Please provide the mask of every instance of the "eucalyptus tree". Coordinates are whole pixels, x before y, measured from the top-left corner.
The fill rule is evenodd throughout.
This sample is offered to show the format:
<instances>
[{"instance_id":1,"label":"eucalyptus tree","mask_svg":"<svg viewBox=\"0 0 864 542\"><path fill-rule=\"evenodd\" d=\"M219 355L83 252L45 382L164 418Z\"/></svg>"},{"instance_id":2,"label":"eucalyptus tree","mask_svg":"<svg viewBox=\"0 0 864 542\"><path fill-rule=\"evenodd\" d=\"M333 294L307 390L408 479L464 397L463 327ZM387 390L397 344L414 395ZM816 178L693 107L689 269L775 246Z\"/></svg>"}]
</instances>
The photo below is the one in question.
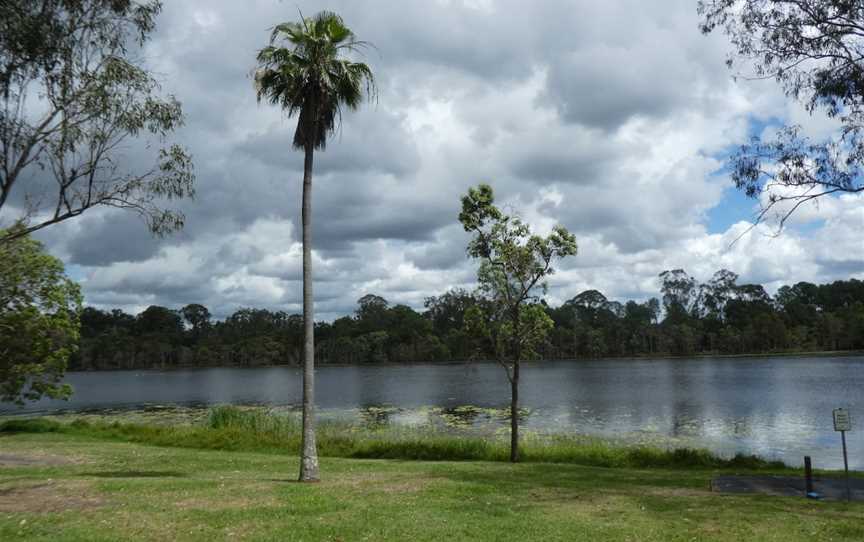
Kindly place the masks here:
<instances>
[{"instance_id":1,"label":"eucalyptus tree","mask_svg":"<svg viewBox=\"0 0 864 542\"><path fill-rule=\"evenodd\" d=\"M666 321L677 324L684 323L698 314L698 292L699 288L698 281L682 269L664 270L659 276L661 283L662 300L666 315Z\"/></svg>"},{"instance_id":2,"label":"eucalyptus tree","mask_svg":"<svg viewBox=\"0 0 864 542\"><path fill-rule=\"evenodd\" d=\"M720 29L728 35L734 51L726 63L730 66L743 63L754 71L749 76L762 79L775 79L789 98L801 101L811 114L819 111L840 121L840 137L824 141L812 141L802 134L799 126L784 126L773 140L755 137L730 158L733 182L749 197L760 198L761 206L756 222L770 215L778 215L780 227L803 204L825 196L864 192L864 39L864 5L858 0L699 0L698 11L703 18L700 27L705 34Z\"/></svg>"},{"instance_id":3,"label":"eucalyptus tree","mask_svg":"<svg viewBox=\"0 0 864 542\"><path fill-rule=\"evenodd\" d=\"M193 303L187 305L180 309L180 313L185 321L190 325L193 338L197 339L210 330L212 326L211 320L212 316L208 308L200 304Z\"/></svg>"},{"instance_id":4,"label":"eucalyptus tree","mask_svg":"<svg viewBox=\"0 0 864 542\"><path fill-rule=\"evenodd\" d=\"M482 184L463 195L459 219L465 230L474 236L467 248L468 255L481 261L478 272L479 296L485 303L472 305L465 313L466 330L481 343L483 351L492 353L495 359L504 369L511 387L511 440L510 461L517 462L519 458L519 425L518 421L520 368L521 361L532 358L554 325L538 295L538 290L545 293L547 286L545 279L555 272L552 266L554 260L577 254L577 245L574 236L561 226L556 226L547 237L532 234L530 227L517 217L504 214L494 203L493 189L488 185Z\"/></svg>"},{"instance_id":5,"label":"eucalyptus tree","mask_svg":"<svg viewBox=\"0 0 864 542\"><path fill-rule=\"evenodd\" d=\"M351 55L362 50L368 43L357 40L354 34L336 13L323 11L310 18L279 24L273 28L269 44L258 52L254 81L258 100L280 106L290 117L296 114L298 119L293 138L293 147L304 152L302 207L304 356L303 389L303 430L300 475L300 481L315 481L319 479L314 416L314 331L312 275L312 217L311 210L313 159L316 150L325 150L327 141L337 127L343 107L356 110L365 98L374 99L376 90L373 73L366 63L351 61Z\"/></svg>"},{"instance_id":6,"label":"eucalyptus tree","mask_svg":"<svg viewBox=\"0 0 864 542\"><path fill-rule=\"evenodd\" d=\"M0 3L0 227L5 227L0 242L5 242L80 215L92 207L103 206L131 210L139 214L155 234L165 234L183 226L185 216L176 209L164 208L164 201L194 196L194 172L190 155L182 146L167 143L168 136L183 123L181 104L172 96L161 96L159 83L133 51L143 45L153 30L162 2L125 0L5 0ZM140 165L132 167L128 147L133 140L139 140Z\"/></svg>"}]
</instances>

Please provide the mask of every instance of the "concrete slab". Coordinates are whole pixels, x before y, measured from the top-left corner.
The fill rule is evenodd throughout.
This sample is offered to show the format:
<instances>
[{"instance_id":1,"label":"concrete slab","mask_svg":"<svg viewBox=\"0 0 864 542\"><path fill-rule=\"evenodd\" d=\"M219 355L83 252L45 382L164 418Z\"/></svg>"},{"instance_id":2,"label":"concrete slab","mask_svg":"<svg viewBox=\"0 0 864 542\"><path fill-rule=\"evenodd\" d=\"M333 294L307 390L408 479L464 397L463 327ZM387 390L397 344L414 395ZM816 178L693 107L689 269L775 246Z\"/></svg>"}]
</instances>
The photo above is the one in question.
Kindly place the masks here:
<instances>
[{"instance_id":1,"label":"concrete slab","mask_svg":"<svg viewBox=\"0 0 864 542\"><path fill-rule=\"evenodd\" d=\"M720 493L741 494L763 494L768 495L805 497L805 482L803 477L770 476L762 475L760 476L720 476L711 481L711 490ZM835 500L846 500L845 478L826 478L814 477L814 491L824 499ZM852 500L864 501L864 479L852 478L850 482L851 496Z\"/></svg>"}]
</instances>

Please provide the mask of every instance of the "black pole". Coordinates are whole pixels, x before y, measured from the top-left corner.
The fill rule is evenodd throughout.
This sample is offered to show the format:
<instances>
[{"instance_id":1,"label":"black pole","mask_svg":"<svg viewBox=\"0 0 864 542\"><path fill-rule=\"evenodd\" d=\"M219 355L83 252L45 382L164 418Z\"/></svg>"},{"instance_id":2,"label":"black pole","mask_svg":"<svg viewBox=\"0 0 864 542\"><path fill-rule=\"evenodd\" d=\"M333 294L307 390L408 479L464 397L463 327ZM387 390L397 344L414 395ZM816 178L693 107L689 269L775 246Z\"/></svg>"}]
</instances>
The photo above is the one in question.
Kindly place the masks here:
<instances>
[{"instance_id":1,"label":"black pole","mask_svg":"<svg viewBox=\"0 0 864 542\"><path fill-rule=\"evenodd\" d=\"M841 435L843 451L844 466L845 474L846 488L846 492L847 502L851 502L851 495L849 475L847 454L845 434L845 431L841 431Z\"/></svg>"},{"instance_id":2,"label":"black pole","mask_svg":"<svg viewBox=\"0 0 864 542\"><path fill-rule=\"evenodd\" d=\"M809 497L814 491L812 474L811 457L806 455L804 459L805 477L805 496Z\"/></svg>"}]
</instances>

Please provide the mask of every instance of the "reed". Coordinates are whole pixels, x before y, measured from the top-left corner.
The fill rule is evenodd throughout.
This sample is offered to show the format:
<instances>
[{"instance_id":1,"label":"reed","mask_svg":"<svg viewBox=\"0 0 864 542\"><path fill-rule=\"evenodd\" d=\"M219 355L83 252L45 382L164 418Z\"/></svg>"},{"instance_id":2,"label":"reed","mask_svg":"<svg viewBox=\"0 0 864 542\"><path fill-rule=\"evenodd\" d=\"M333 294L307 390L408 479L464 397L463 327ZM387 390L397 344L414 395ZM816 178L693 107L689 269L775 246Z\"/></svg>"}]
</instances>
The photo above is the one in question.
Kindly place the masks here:
<instances>
[{"instance_id":1,"label":"reed","mask_svg":"<svg viewBox=\"0 0 864 542\"><path fill-rule=\"evenodd\" d=\"M299 419L292 413L271 411L266 409L220 406L211 409L203 424L167 425L77 420L66 423L41 418L8 420L0 424L0 432L54 432L164 446L192 448L279 453L295 453L299 450L301 433ZM508 461L509 451L507 435L481 436L464 431L447 431L427 426L364 426L342 421L320 421L317 435L321 456L351 458L444 461ZM522 440L521 457L524 462L564 463L611 468L689 468L712 469L784 470L790 468L779 461L771 461L749 455L723 457L703 449L683 448L669 449L641 444L630 445L579 435L540 435L528 433Z\"/></svg>"}]
</instances>

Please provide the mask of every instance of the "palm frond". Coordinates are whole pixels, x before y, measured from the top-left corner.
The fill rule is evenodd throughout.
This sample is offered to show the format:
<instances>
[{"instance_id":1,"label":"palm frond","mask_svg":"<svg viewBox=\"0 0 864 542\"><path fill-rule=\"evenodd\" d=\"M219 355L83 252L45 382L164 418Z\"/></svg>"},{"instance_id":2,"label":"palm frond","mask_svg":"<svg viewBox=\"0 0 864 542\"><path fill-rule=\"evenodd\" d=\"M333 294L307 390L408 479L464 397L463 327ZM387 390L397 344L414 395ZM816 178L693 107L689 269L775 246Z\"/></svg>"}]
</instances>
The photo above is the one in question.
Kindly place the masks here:
<instances>
[{"instance_id":1,"label":"palm frond","mask_svg":"<svg viewBox=\"0 0 864 542\"><path fill-rule=\"evenodd\" d=\"M342 52L360 52L371 44L356 39L353 33L344 23L340 16L332 12L323 11L310 18L301 17L301 23L292 22L277 24L271 32L270 45L261 49L256 56L258 65L254 73L254 84L258 100L281 106L289 116L299 115L293 143L295 147L303 148L310 144L317 149L324 149L328 138L336 129L341 119L341 106L356 110L364 99L377 100L377 89L372 71L365 63L352 61L342 56Z\"/></svg>"}]
</instances>

